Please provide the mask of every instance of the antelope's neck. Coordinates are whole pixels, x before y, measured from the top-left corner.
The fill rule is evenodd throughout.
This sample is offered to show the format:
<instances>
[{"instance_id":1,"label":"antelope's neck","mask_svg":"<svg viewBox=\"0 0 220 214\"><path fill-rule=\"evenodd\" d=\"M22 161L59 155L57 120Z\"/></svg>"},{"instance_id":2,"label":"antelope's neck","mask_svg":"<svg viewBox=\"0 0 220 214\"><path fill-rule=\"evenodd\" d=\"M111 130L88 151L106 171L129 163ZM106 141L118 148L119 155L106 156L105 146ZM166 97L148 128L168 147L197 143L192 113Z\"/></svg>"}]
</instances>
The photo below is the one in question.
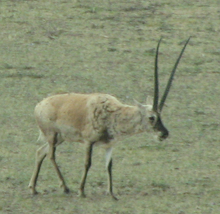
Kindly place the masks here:
<instances>
[{"instance_id":1,"label":"antelope's neck","mask_svg":"<svg viewBox=\"0 0 220 214\"><path fill-rule=\"evenodd\" d=\"M122 108L112 114L111 117L111 124L108 124L108 129L111 135L115 136L130 135L132 135L141 132L142 127L141 126L142 117L140 112L136 106L126 106Z\"/></svg>"}]
</instances>

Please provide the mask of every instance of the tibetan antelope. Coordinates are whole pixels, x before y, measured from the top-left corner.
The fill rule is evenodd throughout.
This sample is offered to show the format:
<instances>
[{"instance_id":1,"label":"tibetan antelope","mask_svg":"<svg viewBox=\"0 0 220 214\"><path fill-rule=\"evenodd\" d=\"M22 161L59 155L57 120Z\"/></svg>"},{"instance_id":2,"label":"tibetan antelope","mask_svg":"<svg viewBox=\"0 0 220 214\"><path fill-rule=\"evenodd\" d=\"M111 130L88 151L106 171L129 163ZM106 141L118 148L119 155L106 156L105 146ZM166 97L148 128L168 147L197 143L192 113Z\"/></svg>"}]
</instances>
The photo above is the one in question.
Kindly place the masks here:
<instances>
[{"instance_id":1,"label":"tibetan antelope","mask_svg":"<svg viewBox=\"0 0 220 214\"><path fill-rule=\"evenodd\" d=\"M139 133L144 132L150 129L158 133L159 140L163 140L167 138L169 134L161 119L161 113L171 85L176 69L184 51L190 39L190 37L186 42L173 68L164 93L159 104L158 60L158 55L161 39L159 40L156 51L154 77L154 97L151 104L148 103L144 105L137 102L136 105L132 106L123 104L111 95L98 93L90 94L86 94L70 93L54 95L46 98L36 105L35 110L35 116L40 130L40 134L47 143L38 149L36 153L36 164L29 185L33 194L37 194L36 185L40 169L44 158L48 156L55 168L65 193L69 193L69 189L56 162L55 153L57 146L65 140L75 142L83 142L86 146L85 167L79 190L79 195L85 197L84 189L88 172L91 166L93 146L100 144L105 146L106 152L106 166L108 177L108 187L107 191L111 195L113 199L117 200L113 193L112 174L112 147L115 142L126 136Z\"/></svg>"}]
</instances>

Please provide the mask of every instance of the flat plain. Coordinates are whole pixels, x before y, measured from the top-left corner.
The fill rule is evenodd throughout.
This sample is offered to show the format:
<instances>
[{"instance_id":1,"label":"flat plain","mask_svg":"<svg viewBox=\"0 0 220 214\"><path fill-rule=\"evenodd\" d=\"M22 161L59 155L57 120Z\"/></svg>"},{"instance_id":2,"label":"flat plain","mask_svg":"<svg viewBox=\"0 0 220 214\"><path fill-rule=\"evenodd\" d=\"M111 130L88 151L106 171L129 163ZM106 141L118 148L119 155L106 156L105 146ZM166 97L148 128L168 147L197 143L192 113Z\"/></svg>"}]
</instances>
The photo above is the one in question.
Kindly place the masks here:
<instances>
[{"instance_id":1,"label":"flat plain","mask_svg":"<svg viewBox=\"0 0 220 214\"><path fill-rule=\"evenodd\" d=\"M8 213L23 214L48 213L127 214L216 214L220 213L220 84L220 10L218 1L204 0L191 1L169 0L144 1L140 0L86 0L0 0L0 119L1 123L0 138L0 213ZM162 116L164 124L170 130L170 136L166 141L158 142L154 140L154 133L145 133L130 137L118 143L113 152L113 169L114 191L119 201L112 201L110 197L105 195L107 184L104 156L104 151L98 147L94 148L93 165L89 173L86 188L87 199L78 198L77 193L84 165L84 146L74 142L65 142L57 148L57 160L72 192L66 196L59 187L58 178L49 159L45 160L39 178L37 187L40 194L33 197L28 187L35 160L35 152L44 142L37 142L38 132L33 113L35 105L41 100L51 94L66 92L92 93L97 92L112 94L124 103L133 104L133 98L144 104L147 95L153 95L153 75L155 50L158 40L163 37L159 56L160 84L162 93L175 61L184 43L190 35L191 40L181 60Z\"/></svg>"}]
</instances>

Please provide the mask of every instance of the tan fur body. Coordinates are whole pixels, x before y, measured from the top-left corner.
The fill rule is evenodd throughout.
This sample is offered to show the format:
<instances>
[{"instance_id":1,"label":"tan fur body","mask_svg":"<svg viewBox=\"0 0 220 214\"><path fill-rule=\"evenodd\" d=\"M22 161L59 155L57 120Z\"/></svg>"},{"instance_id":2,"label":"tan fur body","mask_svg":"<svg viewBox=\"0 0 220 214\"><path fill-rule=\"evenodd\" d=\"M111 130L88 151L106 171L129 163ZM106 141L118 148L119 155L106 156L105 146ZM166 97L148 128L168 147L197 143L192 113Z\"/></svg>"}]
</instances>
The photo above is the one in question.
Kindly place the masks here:
<instances>
[{"instance_id":1,"label":"tan fur body","mask_svg":"<svg viewBox=\"0 0 220 214\"><path fill-rule=\"evenodd\" d=\"M105 94L82 94L70 93L66 94L55 95L45 99L38 104L35 109L35 116L40 129L43 133L43 135L47 136L56 132L59 134L58 139L58 144L63 141L80 142L93 142L107 144L124 136L138 133L147 130L147 124L143 120L140 109L136 106L125 105L120 102L113 96Z\"/></svg>"}]
</instances>

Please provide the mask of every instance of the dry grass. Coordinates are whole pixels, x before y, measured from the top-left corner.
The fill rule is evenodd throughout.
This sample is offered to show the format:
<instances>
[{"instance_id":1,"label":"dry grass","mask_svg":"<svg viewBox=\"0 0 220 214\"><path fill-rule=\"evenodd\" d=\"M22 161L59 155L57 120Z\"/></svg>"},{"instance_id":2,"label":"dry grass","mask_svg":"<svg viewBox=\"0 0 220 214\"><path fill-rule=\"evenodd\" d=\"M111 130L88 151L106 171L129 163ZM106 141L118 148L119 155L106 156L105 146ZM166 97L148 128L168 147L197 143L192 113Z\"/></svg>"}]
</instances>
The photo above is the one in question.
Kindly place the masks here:
<instances>
[{"instance_id":1,"label":"dry grass","mask_svg":"<svg viewBox=\"0 0 220 214\"><path fill-rule=\"evenodd\" d=\"M73 213L156 214L185 214L189 213L216 214L220 212L220 183L219 170L220 164L219 99L220 95L219 80L220 45L219 41L220 25L220 15L218 3L210 0L191 1L171 0L146 1L136 0L121 1L111 0L105 1L65 0L59 1L55 0L25 1L8 0L0 2L0 69L1 109L0 113L1 127L0 176L0 213ZM132 137L118 144L114 152L114 187L116 195L121 199L117 202L113 202L104 194L106 187L103 150L95 148L93 166L89 175L86 189L87 199L77 198L77 191L83 168L83 146L76 143L65 143L58 148L57 158L71 191L70 195L64 195L58 185L58 179L50 162L46 160L43 166L38 183L38 190L42 193L36 197L32 197L27 187L32 172L36 149L42 144L36 141L38 134L33 115L33 110L36 103L49 94L66 91L85 92L100 92L114 94L124 102L132 103L133 97L143 103L147 95L152 94L153 66L155 48L158 40L163 35L160 56L160 81L162 88L184 42L189 36L193 36L180 64L163 115L163 120L172 135L163 143L154 142L150 133Z\"/></svg>"}]
</instances>

